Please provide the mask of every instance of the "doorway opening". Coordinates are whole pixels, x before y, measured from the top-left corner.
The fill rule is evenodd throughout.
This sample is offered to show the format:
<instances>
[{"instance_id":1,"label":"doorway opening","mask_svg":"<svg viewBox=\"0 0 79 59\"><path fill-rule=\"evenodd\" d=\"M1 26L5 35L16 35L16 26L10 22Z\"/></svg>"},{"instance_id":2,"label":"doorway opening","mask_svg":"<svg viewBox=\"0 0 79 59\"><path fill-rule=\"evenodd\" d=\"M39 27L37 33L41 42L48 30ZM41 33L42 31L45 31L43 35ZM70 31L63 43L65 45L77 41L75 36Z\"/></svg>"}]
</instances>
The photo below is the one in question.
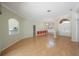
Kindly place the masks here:
<instances>
[{"instance_id":1,"label":"doorway opening","mask_svg":"<svg viewBox=\"0 0 79 59\"><path fill-rule=\"evenodd\" d=\"M33 37L37 36L36 35L36 25L33 25Z\"/></svg>"},{"instance_id":2,"label":"doorway opening","mask_svg":"<svg viewBox=\"0 0 79 59\"><path fill-rule=\"evenodd\" d=\"M72 37L71 36L71 23L69 19L61 19L59 23L59 24L58 28L59 26L58 32L59 30L59 35L64 36Z\"/></svg>"}]
</instances>

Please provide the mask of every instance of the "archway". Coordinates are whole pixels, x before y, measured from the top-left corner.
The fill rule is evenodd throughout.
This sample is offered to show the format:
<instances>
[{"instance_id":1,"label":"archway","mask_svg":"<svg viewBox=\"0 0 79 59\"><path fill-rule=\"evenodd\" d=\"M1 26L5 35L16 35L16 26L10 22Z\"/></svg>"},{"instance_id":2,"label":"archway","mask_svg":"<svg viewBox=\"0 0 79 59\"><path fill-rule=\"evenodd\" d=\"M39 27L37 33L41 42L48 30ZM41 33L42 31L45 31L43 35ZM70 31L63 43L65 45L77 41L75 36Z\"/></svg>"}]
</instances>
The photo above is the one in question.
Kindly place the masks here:
<instances>
[{"instance_id":1,"label":"archway","mask_svg":"<svg viewBox=\"0 0 79 59\"><path fill-rule=\"evenodd\" d=\"M69 19L61 19L59 22L59 30L58 28L59 32L59 35L64 36L70 36L71 34L71 24Z\"/></svg>"}]
</instances>

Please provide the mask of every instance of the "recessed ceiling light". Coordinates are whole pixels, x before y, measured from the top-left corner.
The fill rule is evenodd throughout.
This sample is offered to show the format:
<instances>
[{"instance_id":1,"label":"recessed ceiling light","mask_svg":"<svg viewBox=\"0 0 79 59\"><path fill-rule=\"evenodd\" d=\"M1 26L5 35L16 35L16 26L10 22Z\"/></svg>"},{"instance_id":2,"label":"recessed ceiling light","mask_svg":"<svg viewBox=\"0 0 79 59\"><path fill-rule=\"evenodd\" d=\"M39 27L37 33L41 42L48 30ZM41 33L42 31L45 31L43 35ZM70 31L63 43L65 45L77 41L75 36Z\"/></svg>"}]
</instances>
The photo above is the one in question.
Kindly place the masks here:
<instances>
[{"instance_id":1,"label":"recessed ceiling light","mask_svg":"<svg viewBox=\"0 0 79 59\"><path fill-rule=\"evenodd\" d=\"M72 9L69 10L72 11Z\"/></svg>"},{"instance_id":2,"label":"recessed ceiling light","mask_svg":"<svg viewBox=\"0 0 79 59\"><path fill-rule=\"evenodd\" d=\"M51 10L47 10L47 12L51 12Z\"/></svg>"}]
</instances>

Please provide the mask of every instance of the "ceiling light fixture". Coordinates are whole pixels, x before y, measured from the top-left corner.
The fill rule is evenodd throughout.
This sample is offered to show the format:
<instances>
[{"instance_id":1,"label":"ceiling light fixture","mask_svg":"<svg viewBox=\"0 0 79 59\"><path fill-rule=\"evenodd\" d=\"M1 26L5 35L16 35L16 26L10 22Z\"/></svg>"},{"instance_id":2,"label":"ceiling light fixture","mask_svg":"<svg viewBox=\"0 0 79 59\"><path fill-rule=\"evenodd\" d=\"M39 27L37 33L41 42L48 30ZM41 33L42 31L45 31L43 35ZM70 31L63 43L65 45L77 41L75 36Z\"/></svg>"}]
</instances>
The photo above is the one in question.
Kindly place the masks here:
<instances>
[{"instance_id":1,"label":"ceiling light fixture","mask_svg":"<svg viewBox=\"0 0 79 59\"><path fill-rule=\"evenodd\" d=\"M72 9L69 10L72 11Z\"/></svg>"},{"instance_id":2,"label":"ceiling light fixture","mask_svg":"<svg viewBox=\"0 0 79 59\"><path fill-rule=\"evenodd\" d=\"M47 12L51 12L51 10L47 10Z\"/></svg>"}]
</instances>

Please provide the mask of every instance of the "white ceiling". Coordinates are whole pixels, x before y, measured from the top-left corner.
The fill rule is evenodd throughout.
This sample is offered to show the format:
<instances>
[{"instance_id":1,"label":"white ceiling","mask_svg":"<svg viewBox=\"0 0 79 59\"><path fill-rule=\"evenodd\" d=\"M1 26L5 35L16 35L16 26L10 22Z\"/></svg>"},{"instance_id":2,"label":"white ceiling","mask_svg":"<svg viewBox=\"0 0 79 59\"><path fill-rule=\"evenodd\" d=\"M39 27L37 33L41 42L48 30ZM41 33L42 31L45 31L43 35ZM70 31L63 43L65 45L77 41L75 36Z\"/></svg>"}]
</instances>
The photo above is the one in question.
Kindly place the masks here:
<instances>
[{"instance_id":1,"label":"white ceiling","mask_svg":"<svg viewBox=\"0 0 79 59\"><path fill-rule=\"evenodd\" d=\"M72 2L74 3L62 2L5 2L1 4L13 11L17 14L23 17L28 20L41 20L48 21L52 20L52 21L56 20L57 17L67 14L69 14L73 11L70 11L71 8L73 10L75 7L77 3L75 2L76 3ZM47 12L47 10L51 10L51 12Z\"/></svg>"}]
</instances>

